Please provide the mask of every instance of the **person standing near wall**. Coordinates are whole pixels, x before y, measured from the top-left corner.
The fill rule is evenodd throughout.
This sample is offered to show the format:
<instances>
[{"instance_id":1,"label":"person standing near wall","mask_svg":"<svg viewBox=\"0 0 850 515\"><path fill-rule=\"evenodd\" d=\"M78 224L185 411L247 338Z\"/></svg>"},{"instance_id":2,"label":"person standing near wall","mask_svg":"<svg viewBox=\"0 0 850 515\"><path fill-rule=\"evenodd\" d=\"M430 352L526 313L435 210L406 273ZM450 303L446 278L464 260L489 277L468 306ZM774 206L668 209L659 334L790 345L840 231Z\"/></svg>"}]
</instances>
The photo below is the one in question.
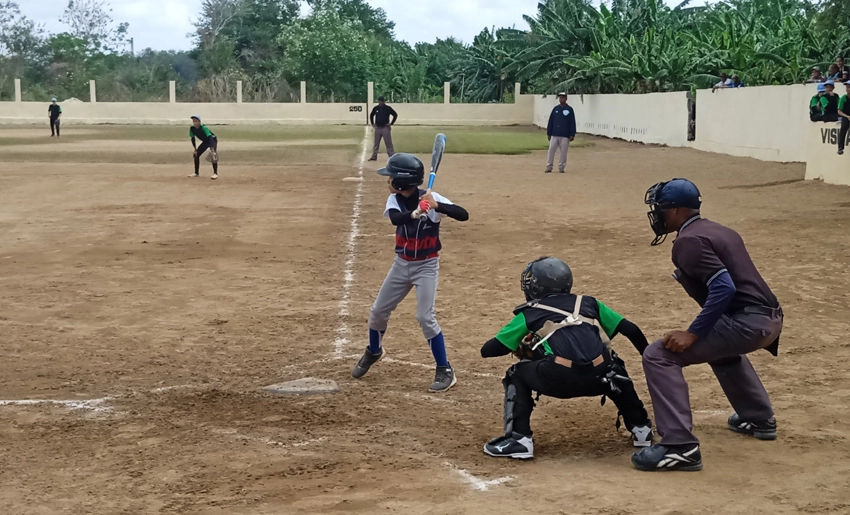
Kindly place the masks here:
<instances>
[{"instance_id":1,"label":"person standing near wall","mask_svg":"<svg viewBox=\"0 0 850 515\"><path fill-rule=\"evenodd\" d=\"M820 100L821 104L822 117L822 121L827 122L834 122L838 121L838 109L839 97L834 90L834 81L828 81L823 84L825 91Z\"/></svg>"},{"instance_id":2,"label":"person standing near wall","mask_svg":"<svg viewBox=\"0 0 850 515\"><path fill-rule=\"evenodd\" d=\"M377 161L378 151L379 153L381 139L383 138L387 151L388 157L392 157L394 153L391 128L396 121L398 116L394 109L385 103L385 97L381 96L378 99L378 104L373 109L370 115L370 121L375 133L373 153L369 161Z\"/></svg>"},{"instance_id":3,"label":"person standing near wall","mask_svg":"<svg viewBox=\"0 0 850 515\"><path fill-rule=\"evenodd\" d=\"M547 128L547 136L550 142L548 154L547 166L545 172L550 174L553 170L554 158L556 150L560 150L559 172L564 174L567 158L567 154L570 142L574 140L576 132L576 119L573 109L567 103L567 94L563 92L558 94L559 100L559 105L555 106L550 115Z\"/></svg>"},{"instance_id":4,"label":"person standing near wall","mask_svg":"<svg viewBox=\"0 0 850 515\"><path fill-rule=\"evenodd\" d=\"M54 97L51 104L49 105L48 110L50 124L51 130L51 137L57 136L57 139L60 135L60 120L62 113L61 105L60 107L57 103L57 98Z\"/></svg>"},{"instance_id":5,"label":"person standing near wall","mask_svg":"<svg viewBox=\"0 0 850 515\"><path fill-rule=\"evenodd\" d=\"M847 134L850 129L850 104L848 104L848 98L850 98L850 82L845 82L846 94L841 97L838 102L838 116L840 117L841 125L839 133L838 146L838 154L843 156Z\"/></svg>"}]
</instances>

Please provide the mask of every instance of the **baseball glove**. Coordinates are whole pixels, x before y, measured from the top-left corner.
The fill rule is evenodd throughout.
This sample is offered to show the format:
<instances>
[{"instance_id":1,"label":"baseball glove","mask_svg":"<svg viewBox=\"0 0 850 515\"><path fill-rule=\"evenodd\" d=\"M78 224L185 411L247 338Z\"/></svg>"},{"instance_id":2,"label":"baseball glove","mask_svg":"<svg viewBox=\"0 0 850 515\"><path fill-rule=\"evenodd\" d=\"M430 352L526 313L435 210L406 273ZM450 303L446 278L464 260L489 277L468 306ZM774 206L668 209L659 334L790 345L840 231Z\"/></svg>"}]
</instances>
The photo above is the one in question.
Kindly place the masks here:
<instances>
[{"instance_id":1,"label":"baseball glove","mask_svg":"<svg viewBox=\"0 0 850 515\"><path fill-rule=\"evenodd\" d=\"M213 164L218 163L218 156L217 152L213 149L210 149L209 154L208 152L206 158L207 162L208 162Z\"/></svg>"},{"instance_id":2,"label":"baseball glove","mask_svg":"<svg viewBox=\"0 0 850 515\"><path fill-rule=\"evenodd\" d=\"M540 337L534 333L529 333L524 338L522 342L512 354L519 360L532 360L539 359L535 355L539 354L539 350L531 350L539 341Z\"/></svg>"}]
</instances>

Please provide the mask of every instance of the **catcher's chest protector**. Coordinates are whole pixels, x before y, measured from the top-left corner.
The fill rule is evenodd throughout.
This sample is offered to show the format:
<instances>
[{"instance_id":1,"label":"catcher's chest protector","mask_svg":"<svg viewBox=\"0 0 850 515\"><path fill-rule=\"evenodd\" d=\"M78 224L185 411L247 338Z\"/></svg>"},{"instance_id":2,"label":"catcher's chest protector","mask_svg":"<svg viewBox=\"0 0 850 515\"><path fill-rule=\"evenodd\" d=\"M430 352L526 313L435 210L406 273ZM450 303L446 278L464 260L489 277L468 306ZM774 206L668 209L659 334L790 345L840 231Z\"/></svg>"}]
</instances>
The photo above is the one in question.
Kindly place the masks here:
<instances>
[{"instance_id":1,"label":"catcher's chest protector","mask_svg":"<svg viewBox=\"0 0 850 515\"><path fill-rule=\"evenodd\" d=\"M598 320L581 315L580 311L583 295L577 295L574 309L572 313L567 312L538 302L531 303L527 306L559 314L565 317L562 321L558 322L547 320L538 333L541 337L532 348L533 351L540 345L547 340L556 332L567 327L576 326L584 323L592 325L597 328L601 340L607 350L611 351L611 342Z\"/></svg>"}]
</instances>

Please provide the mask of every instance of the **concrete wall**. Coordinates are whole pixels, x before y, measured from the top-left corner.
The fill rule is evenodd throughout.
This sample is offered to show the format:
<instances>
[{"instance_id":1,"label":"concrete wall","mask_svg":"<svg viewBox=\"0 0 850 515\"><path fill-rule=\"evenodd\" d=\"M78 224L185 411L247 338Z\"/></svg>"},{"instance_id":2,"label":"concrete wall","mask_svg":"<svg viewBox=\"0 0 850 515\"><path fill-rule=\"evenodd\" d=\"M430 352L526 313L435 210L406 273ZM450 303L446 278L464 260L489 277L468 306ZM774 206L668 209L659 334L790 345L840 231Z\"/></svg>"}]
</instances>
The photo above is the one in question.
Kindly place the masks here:
<instances>
[{"instance_id":1,"label":"concrete wall","mask_svg":"<svg viewBox=\"0 0 850 515\"><path fill-rule=\"evenodd\" d=\"M219 124L365 124L367 117L366 104L317 104L283 103L268 104L252 103L100 103L74 102L61 104L63 108L62 122L68 124L185 124L190 116L199 115L202 119ZM0 124L29 123L43 123L47 116L47 102L1 102L0 107Z\"/></svg>"},{"instance_id":2,"label":"concrete wall","mask_svg":"<svg viewBox=\"0 0 850 515\"><path fill-rule=\"evenodd\" d=\"M642 95L570 95L568 99L576 114L578 132L638 142L674 146L688 146L687 135L688 120L687 99L685 91L673 93L657 93ZM557 96L535 96L533 124L546 128L551 110L557 103Z\"/></svg>"},{"instance_id":3,"label":"concrete wall","mask_svg":"<svg viewBox=\"0 0 850 515\"><path fill-rule=\"evenodd\" d=\"M837 147L840 123L810 123L805 127L807 148L807 162L805 178L809 180L822 180L826 183L844 185L850 185L850 147L846 147L848 152L841 156L837 155ZM845 139L850 139L849 133Z\"/></svg>"},{"instance_id":4,"label":"concrete wall","mask_svg":"<svg viewBox=\"0 0 850 515\"><path fill-rule=\"evenodd\" d=\"M816 84L804 85L751 87L719 90L713 93L709 90L697 91L696 140L692 146L696 149L768 161L787 162L806 162L807 130L811 125L808 116L809 99L816 93ZM837 94L843 94L843 86L836 88Z\"/></svg>"},{"instance_id":5,"label":"concrete wall","mask_svg":"<svg viewBox=\"0 0 850 515\"><path fill-rule=\"evenodd\" d=\"M198 115L212 123L222 124L365 124L368 120L368 104L246 103L101 103L73 102L62 103L63 111L62 121L67 124L183 124L192 115ZM392 104L399 113L399 125L530 125L534 99L529 95L520 95L515 104ZM41 123L47 118L47 102L1 102L0 107L0 124Z\"/></svg>"}]
</instances>

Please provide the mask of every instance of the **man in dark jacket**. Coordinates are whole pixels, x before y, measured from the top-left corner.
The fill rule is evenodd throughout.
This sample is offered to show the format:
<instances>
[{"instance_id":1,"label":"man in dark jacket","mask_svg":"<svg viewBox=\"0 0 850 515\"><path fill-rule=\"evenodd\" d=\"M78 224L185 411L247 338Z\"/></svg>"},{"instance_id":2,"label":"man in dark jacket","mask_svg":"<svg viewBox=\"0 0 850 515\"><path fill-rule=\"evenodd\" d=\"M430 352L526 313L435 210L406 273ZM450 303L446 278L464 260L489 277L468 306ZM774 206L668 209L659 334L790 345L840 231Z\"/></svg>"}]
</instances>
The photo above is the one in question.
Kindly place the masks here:
<instances>
[{"instance_id":1,"label":"man in dark jacket","mask_svg":"<svg viewBox=\"0 0 850 515\"><path fill-rule=\"evenodd\" d=\"M576 121L574 111L567 103L567 94L563 92L559 94L559 105L554 108L549 118L547 130L547 136L550 142L547 165L545 172L550 174L553 170L554 157L556 150L560 149L559 171L564 174L567 158L567 154L570 142L574 140L576 132Z\"/></svg>"},{"instance_id":2,"label":"man in dark jacket","mask_svg":"<svg viewBox=\"0 0 850 515\"><path fill-rule=\"evenodd\" d=\"M392 157L394 153L392 138L392 126L396 121L398 116L394 109L385 103L385 98L382 96L378 98L379 103L373 109L370 115L370 120L371 124L374 128L374 146L372 155L369 161L376 161L380 147L382 137L385 143L388 157Z\"/></svg>"}]
</instances>

